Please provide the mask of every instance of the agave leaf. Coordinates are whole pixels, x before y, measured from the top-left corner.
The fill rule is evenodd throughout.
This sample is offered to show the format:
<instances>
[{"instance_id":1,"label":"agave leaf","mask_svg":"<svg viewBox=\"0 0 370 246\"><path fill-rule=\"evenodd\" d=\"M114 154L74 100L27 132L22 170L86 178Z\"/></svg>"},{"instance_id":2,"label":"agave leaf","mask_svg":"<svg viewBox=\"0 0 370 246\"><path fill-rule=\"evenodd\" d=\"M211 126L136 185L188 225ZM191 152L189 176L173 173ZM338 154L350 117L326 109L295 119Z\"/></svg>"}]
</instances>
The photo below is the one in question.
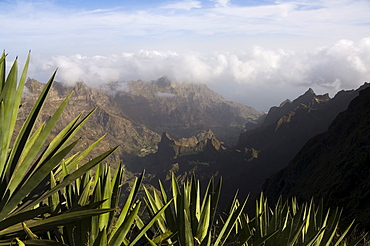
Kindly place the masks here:
<instances>
[{"instance_id":1,"label":"agave leaf","mask_svg":"<svg viewBox=\"0 0 370 246\"><path fill-rule=\"evenodd\" d=\"M29 143L29 140L25 147L21 157L19 160L19 165L15 172L18 175L11 175L14 177L23 177L25 173L36 156L46 141L51 132L60 116L65 108L72 94L72 91L62 103L58 108L45 126L41 128L39 135L35 136L33 134L32 138L35 138L32 145L28 147ZM11 190L16 189L13 187L20 185L20 180L11 183L13 185L8 188Z\"/></svg>"},{"instance_id":2,"label":"agave leaf","mask_svg":"<svg viewBox=\"0 0 370 246\"><path fill-rule=\"evenodd\" d=\"M325 232L325 228L321 228L321 229L314 234L315 235L310 235L311 237L306 240L306 242L301 245L305 246L309 246L314 244L313 243L317 242L316 241L321 235L322 234Z\"/></svg>"},{"instance_id":3,"label":"agave leaf","mask_svg":"<svg viewBox=\"0 0 370 246\"><path fill-rule=\"evenodd\" d=\"M105 182L101 185L103 185L104 190L102 190L103 194L103 200L105 201L102 205L102 209L109 208L111 207L111 201L112 189L111 182L110 171L108 167L107 169ZM110 214L103 214L99 216L99 229L102 230L104 229L102 228L108 228L108 225Z\"/></svg>"},{"instance_id":4,"label":"agave leaf","mask_svg":"<svg viewBox=\"0 0 370 246\"><path fill-rule=\"evenodd\" d=\"M24 186L20 187L9 200L9 201L0 212L0 220L4 219L8 214L10 212L17 207L18 203L19 203L39 184L40 180L43 180L60 161L64 157L69 153L76 144L78 140L71 144L61 151L42 166L35 173L26 183Z\"/></svg>"},{"instance_id":5,"label":"agave leaf","mask_svg":"<svg viewBox=\"0 0 370 246\"><path fill-rule=\"evenodd\" d=\"M89 196L91 191L92 183L93 185L93 181L91 178L88 183L84 186L83 190L79 197L78 204L82 206L88 203Z\"/></svg>"},{"instance_id":6,"label":"agave leaf","mask_svg":"<svg viewBox=\"0 0 370 246\"><path fill-rule=\"evenodd\" d=\"M93 246L104 246L108 245L107 239L107 235L106 228L104 228L104 229L100 231L95 241L94 242Z\"/></svg>"},{"instance_id":7,"label":"agave leaf","mask_svg":"<svg viewBox=\"0 0 370 246\"><path fill-rule=\"evenodd\" d=\"M266 241L267 241L271 238L277 233L279 232L277 231L276 231L272 233L264 236L260 238L253 243L253 245L259 246L260 245L264 245Z\"/></svg>"},{"instance_id":8,"label":"agave leaf","mask_svg":"<svg viewBox=\"0 0 370 246\"><path fill-rule=\"evenodd\" d=\"M4 169L6 170L12 167L6 163L7 156L10 143L14 128L12 126L13 118L17 113L18 109L18 105L15 105L16 89L17 83L18 65L17 58L13 64L3 86L0 96L1 108L0 107L1 113L1 122L2 126L1 139L1 146L0 160L1 182L3 182L4 178L8 178L7 172L4 173ZM7 175L4 177L3 175Z\"/></svg>"},{"instance_id":9,"label":"agave leaf","mask_svg":"<svg viewBox=\"0 0 370 246\"><path fill-rule=\"evenodd\" d=\"M67 246L67 245L62 243L50 240L24 240L25 245L36 246Z\"/></svg>"},{"instance_id":10,"label":"agave leaf","mask_svg":"<svg viewBox=\"0 0 370 246\"><path fill-rule=\"evenodd\" d=\"M98 144L104 139L105 135L103 136L93 143L87 148L78 155L72 161L68 163L67 168L68 172L69 171L75 168Z\"/></svg>"},{"instance_id":11,"label":"agave leaf","mask_svg":"<svg viewBox=\"0 0 370 246\"><path fill-rule=\"evenodd\" d=\"M14 102L13 109L13 113L11 119L10 125L8 129L9 133L9 137L11 138L13 133L14 127L16 123L18 113L18 109L21 102L24 86L27 75L27 73L29 65L30 57L30 53L29 53L22 72L15 95L14 94L14 99L13 104Z\"/></svg>"},{"instance_id":12,"label":"agave leaf","mask_svg":"<svg viewBox=\"0 0 370 246\"><path fill-rule=\"evenodd\" d=\"M23 229L26 233L29 238L34 239L38 239L37 235L35 235L27 225L27 224L23 222L21 223L23 228Z\"/></svg>"},{"instance_id":13,"label":"agave leaf","mask_svg":"<svg viewBox=\"0 0 370 246\"><path fill-rule=\"evenodd\" d=\"M166 191L165 190L161 181L159 179L158 181L161 193L162 198L164 203L167 203L168 200Z\"/></svg>"},{"instance_id":14,"label":"agave leaf","mask_svg":"<svg viewBox=\"0 0 370 246\"><path fill-rule=\"evenodd\" d=\"M193 246L194 244L194 238L191 225L191 219L188 217L190 216L187 212L185 208L184 210L184 222L183 220L184 226L184 240L181 244L189 246Z\"/></svg>"},{"instance_id":15,"label":"agave leaf","mask_svg":"<svg viewBox=\"0 0 370 246\"><path fill-rule=\"evenodd\" d=\"M2 123L4 128L9 130L4 134L8 145L10 142L12 136L17 115L19 106L19 104L15 104L17 100L16 95L17 87L18 65L18 59L16 59L13 64L8 74L5 85L1 94L1 100L5 102L4 106L6 107L4 109L6 113L7 111L7 116Z\"/></svg>"},{"instance_id":16,"label":"agave leaf","mask_svg":"<svg viewBox=\"0 0 370 246\"><path fill-rule=\"evenodd\" d=\"M49 156L58 151L61 147L63 143L67 142L69 133L78 122L82 115L81 113L77 116L64 127L54 138L49 144L46 149L36 162L40 163ZM58 180L60 178L59 173L61 171L61 167L59 165L54 172ZM68 161L71 157L72 159L74 157L72 156L67 159Z\"/></svg>"},{"instance_id":17,"label":"agave leaf","mask_svg":"<svg viewBox=\"0 0 370 246\"><path fill-rule=\"evenodd\" d=\"M146 233L153 225L158 218L161 217L162 214L167 208L171 203L172 201L172 199L160 209L155 216L152 217L150 221L146 224L144 228L142 228L136 237L130 242L129 246L132 246L136 244ZM112 245L114 245L113 243Z\"/></svg>"},{"instance_id":18,"label":"agave leaf","mask_svg":"<svg viewBox=\"0 0 370 246\"><path fill-rule=\"evenodd\" d=\"M130 207L131 209L135 201L134 200L137 194L139 188L141 184L144 174L144 172L143 171L139 178L136 178L131 188L131 190L127 198L124 206L121 211L120 215L117 220L116 225L116 226L111 233L112 237L115 235L118 229L122 224L128 214Z\"/></svg>"},{"instance_id":19,"label":"agave leaf","mask_svg":"<svg viewBox=\"0 0 370 246\"><path fill-rule=\"evenodd\" d=\"M99 218L100 217L96 216L92 218L91 219L91 224L90 239L92 242L96 240L96 239L99 234L100 229L99 226ZM103 195L101 189L101 177L99 177L96 183L95 183L93 195L93 201L95 202L102 201L102 197ZM102 165L97 165L100 166Z\"/></svg>"},{"instance_id":20,"label":"agave leaf","mask_svg":"<svg viewBox=\"0 0 370 246\"><path fill-rule=\"evenodd\" d=\"M34 218L38 216L46 213L50 211L50 208L48 207L41 207L21 213L18 214L14 216L9 217L1 221L0 222L0 231L6 228L24 221Z\"/></svg>"},{"instance_id":21,"label":"agave leaf","mask_svg":"<svg viewBox=\"0 0 370 246\"><path fill-rule=\"evenodd\" d=\"M76 179L81 176L103 160L118 148L118 146L117 146L96 157L90 161L83 165L78 169L72 173L56 186L50 190L46 192L37 199L23 208L25 210L29 208L34 206L40 202L56 192L65 187Z\"/></svg>"},{"instance_id":22,"label":"agave leaf","mask_svg":"<svg viewBox=\"0 0 370 246\"><path fill-rule=\"evenodd\" d=\"M151 244L152 245L161 245L163 241L167 240L175 234L171 231L167 231L163 233L151 240L152 239L147 238L148 240Z\"/></svg>"},{"instance_id":23,"label":"agave leaf","mask_svg":"<svg viewBox=\"0 0 370 246\"><path fill-rule=\"evenodd\" d=\"M41 220L32 220L28 222L28 227L35 230L43 230L53 228L57 226L65 225L69 223L77 221L81 219L109 212L113 209L86 209L86 210L70 212L61 214L54 216L49 217ZM21 225L15 225L5 229L0 232L0 236L14 233L23 230Z\"/></svg>"},{"instance_id":24,"label":"agave leaf","mask_svg":"<svg viewBox=\"0 0 370 246\"><path fill-rule=\"evenodd\" d=\"M248 199L248 197L246 197L243 203L234 211L232 209L232 211L229 215L222 228L214 244L216 246L220 245L222 246L223 245L230 234L234 226L236 221L239 217L244 209L245 206Z\"/></svg>"},{"instance_id":25,"label":"agave leaf","mask_svg":"<svg viewBox=\"0 0 370 246\"><path fill-rule=\"evenodd\" d=\"M296 231L292 231L292 227L291 226L290 232L290 236L288 238L289 242L288 240L288 245L292 245L290 246L296 245L298 239L302 232L303 228L305 225L304 221L302 221L300 227L298 227ZM285 239L283 236L283 240L285 243Z\"/></svg>"},{"instance_id":26,"label":"agave leaf","mask_svg":"<svg viewBox=\"0 0 370 246\"><path fill-rule=\"evenodd\" d=\"M67 135L68 137L64 143L60 148L64 147L68 142L69 141L73 138L84 125L87 121L92 115L96 110L98 108L95 108L92 110L82 119L77 124L73 125L72 129L69 131Z\"/></svg>"},{"instance_id":27,"label":"agave leaf","mask_svg":"<svg viewBox=\"0 0 370 246\"><path fill-rule=\"evenodd\" d=\"M19 246L26 246L23 241L21 241L18 237L14 239L16 240L16 241Z\"/></svg>"},{"instance_id":28,"label":"agave leaf","mask_svg":"<svg viewBox=\"0 0 370 246\"><path fill-rule=\"evenodd\" d=\"M6 75L6 59L5 61L6 55L4 51L3 50L0 60L0 93L2 93L3 89L4 85L5 87Z\"/></svg>"},{"instance_id":29,"label":"agave leaf","mask_svg":"<svg viewBox=\"0 0 370 246\"><path fill-rule=\"evenodd\" d=\"M109 241L108 244L110 246L120 245L124 240L125 239L127 234L131 228L139 211L141 202L137 203L135 207L128 216L124 223L121 223L119 227L113 235Z\"/></svg>"},{"instance_id":30,"label":"agave leaf","mask_svg":"<svg viewBox=\"0 0 370 246\"><path fill-rule=\"evenodd\" d=\"M35 123L38 116L39 115L44 104L47 96L50 90L54 80L56 74L56 70L45 86L43 90L40 94L35 104L31 110L18 135L14 143L8 162L9 164L6 175L7 180L10 180L11 174L15 169L19 159L30 136Z\"/></svg>"},{"instance_id":31,"label":"agave leaf","mask_svg":"<svg viewBox=\"0 0 370 246\"><path fill-rule=\"evenodd\" d=\"M340 237L336 242L334 245L334 246L338 246L344 239L344 238L347 234L353 225L354 223L354 219L349 226L345 229Z\"/></svg>"},{"instance_id":32,"label":"agave leaf","mask_svg":"<svg viewBox=\"0 0 370 246\"><path fill-rule=\"evenodd\" d=\"M123 171L122 160L119 164L119 165L116 170L115 174L112 180L113 188L112 187L111 206L112 208L118 206L119 198L120 200L121 189L121 185L123 181ZM112 212L111 215L110 220L112 220L114 215Z\"/></svg>"},{"instance_id":33,"label":"agave leaf","mask_svg":"<svg viewBox=\"0 0 370 246\"><path fill-rule=\"evenodd\" d=\"M180 189L179 189L177 181L173 172L171 175L171 182L172 194L174 201L175 212L176 216L179 216L179 210L178 205L179 203L178 198L179 200Z\"/></svg>"},{"instance_id":34,"label":"agave leaf","mask_svg":"<svg viewBox=\"0 0 370 246\"><path fill-rule=\"evenodd\" d=\"M205 240L204 238L200 245L201 246L211 246L211 233L209 232L206 237Z\"/></svg>"},{"instance_id":35,"label":"agave leaf","mask_svg":"<svg viewBox=\"0 0 370 246\"><path fill-rule=\"evenodd\" d=\"M211 218L210 220L211 214L211 195L208 195L206 204L204 208L202 209L201 214L201 215L198 226L196 236L199 240L201 243L203 240L207 235L209 231L211 226L210 224Z\"/></svg>"},{"instance_id":36,"label":"agave leaf","mask_svg":"<svg viewBox=\"0 0 370 246\"><path fill-rule=\"evenodd\" d=\"M166 217L165 221L167 225L170 229L172 231L177 231L178 227L175 221L176 211L174 211L171 209L166 209L164 215L165 219ZM164 188L162 184L159 179L159 184L162 198L164 203L167 203L168 201L167 195Z\"/></svg>"},{"instance_id":37,"label":"agave leaf","mask_svg":"<svg viewBox=\"0 0 370 246\"><path fill-rule=\"evenodd\" d=\"M146 187L144 186L143 188L144 192L146 195L148 206L149 204L148 208L150 208L151 212L154 214L159 210L161 206L158 207L156 202L154 198L150 193Z\"/></svg>"},{"instance_id":38,"label":"agave leaf","mask_svg":"<svg viewBox=\"0 0 370 246\"><path fill-rule=\"evenodd\" d=\"M211 206L211 220L210 224L212 225L214 222L215 216L216 218L217 209L220 197L222 184L222 178L221 176L216 187L213 194L212 193Z\"/></svg>"}]
</instances>

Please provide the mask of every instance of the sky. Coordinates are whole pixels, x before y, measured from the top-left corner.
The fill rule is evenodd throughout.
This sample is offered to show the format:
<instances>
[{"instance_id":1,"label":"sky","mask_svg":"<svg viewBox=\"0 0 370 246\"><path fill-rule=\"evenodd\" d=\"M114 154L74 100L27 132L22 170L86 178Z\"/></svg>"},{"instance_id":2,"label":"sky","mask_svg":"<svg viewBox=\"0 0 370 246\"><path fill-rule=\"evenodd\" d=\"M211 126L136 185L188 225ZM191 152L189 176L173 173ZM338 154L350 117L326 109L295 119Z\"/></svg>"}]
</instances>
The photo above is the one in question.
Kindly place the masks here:
<instances>
[{"instance_id":1,"label":"sky","mask_svg":"<svg viewBox=\"0 0 370 246\"><path fill-rule=\"evenodd\" d=\"M31 49L31 63L28 76L45 83L57 67L57 80L71 85L80 80L92 87L114 81L140 80L149 81L165 76L180 83L203 83L230 100L234 100L266 112L272 106L277 106L286 99L293 99L312 87L317 94L329 93L331 97L340 90L355 89L370 79L370 0L283 0L279 1L259 0L150 0L139 1L117 0L96 1L92 0L0 0L0 46L8 55L8 62L18 56L21 64Z\"/></svg>"}]
</instances>

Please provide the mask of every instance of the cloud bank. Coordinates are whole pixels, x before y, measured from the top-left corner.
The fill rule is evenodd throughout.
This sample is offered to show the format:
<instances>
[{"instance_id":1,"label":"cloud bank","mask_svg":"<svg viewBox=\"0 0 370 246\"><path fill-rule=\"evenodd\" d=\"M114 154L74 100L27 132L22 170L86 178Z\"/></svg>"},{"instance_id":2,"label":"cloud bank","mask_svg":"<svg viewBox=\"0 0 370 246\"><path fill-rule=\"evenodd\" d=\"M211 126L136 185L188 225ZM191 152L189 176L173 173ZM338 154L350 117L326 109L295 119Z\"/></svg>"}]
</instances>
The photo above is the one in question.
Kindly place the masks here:
<instances>
[{"instance_id":1,"label":"cloud bank","mask_svg":"<svg viewBox=\"0 0 370 246\"><path fill-rule=\"evenodd\" d=\"M277 47L294 48L304 49L313 43L322 45L344 38L359 39L365 37L369 31L368 11L370 7L370 2L366 0L342 0L334 1L330 0L268 1L196 0L170 1L166 4L160 1L154 1L150 4L134 4L129 1L116 2L117 6L109 8L103 8L105 0L98 7L96 1L83 7L76 6L79 1L31 0L16 0L14 1L0 1L0 21L2 25L0 32L0 43L8 50L16 49L21 52L28 49L39 50L46 53L69 55L80 53L94 55L96 51L101 54L112 54L123 51L123 46L128 51L136 51L143 48L149 50L162 50L167 49L179 51L202 51L207 48L211 50L221 50L239 48L244 48L243 45L266 44L273 46L278 43Z\"/></svg>"},{"instance_id":2,"label":"cloud bank","mask_svg":"<svg viewBox=\"0 0 370 246\"><path fill-rule=\"evenodd\" d=\"M107 56L85 56L81 55L44 57L39 55L34 55L29 74L37 78L45 79L58 67L57 79L68 84L73 84L77 81L83 81L90 86L95 86L114 81L140 80L149 81L166 76L178 82L193 83L204 83L217 90L221 94L229 94L229 99L233 97L231 89L240 93L245 92L245 97L251 96L247 93L259 91L261 96L272 95L272 90L290 90L295 87L303 90L309 87L315 88L320 91L334 93L342 89L352 89L357 87L370 79L370 37L363 39L358 43L348 40L341 40L330 46L319 48L310 52L298 52L280 49L274 50L256 46L248 50L237 53L223 52L215 52L207 53L191 52L179 53L171 51L155 51L143 50L133 53L124 53ZM252 105L258 108L264 108L264 106ZM268 104L269 98L264 98Z\"/></svg>"}]
</instances>

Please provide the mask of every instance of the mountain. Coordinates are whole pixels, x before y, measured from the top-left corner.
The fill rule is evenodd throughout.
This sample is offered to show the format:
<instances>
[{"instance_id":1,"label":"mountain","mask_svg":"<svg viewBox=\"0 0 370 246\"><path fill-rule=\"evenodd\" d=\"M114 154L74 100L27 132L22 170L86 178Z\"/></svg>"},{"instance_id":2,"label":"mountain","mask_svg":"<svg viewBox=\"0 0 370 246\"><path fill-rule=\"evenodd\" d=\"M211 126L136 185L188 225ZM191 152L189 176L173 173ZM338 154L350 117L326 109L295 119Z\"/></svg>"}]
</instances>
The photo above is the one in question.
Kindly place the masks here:
<instances>
[{"instance_id":1,"label":"mountain","mask_svg":"<svg viewBox=\"0 0 370 246\"><path fill-rule=\"evenodd\" d=\"M264 190L268 197L274 200L281 194L285 197L290 197L295 196L301 201L307 201L313 197L317 199L322 199L332 207L341 207L345 209L343 215L348 221L356 218L356 222L359 223L368 230L370 226L369 218L370 214L370 142L370 89L368 84L349 105L348 109L338 115L329 127L327 131L310 139L290 163L289 166L280 171L268 179L264 185Z\"/></svg>"},{"instance_id":2,"label":"mountain","mask_svg":"<svg viewBox=\"0 0 370 246\"><path fill-rule=\"evenodd\" d=\"M97 151L101 151L117 145L121 146L115 153L112 160L116 162L122 159L129 166L129 160L137 155L144 156L157 151L157 145L164 131L180 137L190 137L210 128L222 140L231 144L235 143L241 130L247 122L255 123L263 113L239 103L227 101L204 85L198 84L182 84L173 82L164 77L151 82L135 81L108 83L98 88L91 88L81 82L72 87L67 86L62 83L55 82L44 109L44 115L39 121L46 121L57 107L70 91L75 90L58 126L59 129L80 112L86 113L95 108L98 108L80 132L84 142L90 143L105 135L106 136ZM25 105L21 109L25 112L30 109L36 96L43 89L43 84L33 79L28 79L24 96Z\"/></svg>"},{"instance_id":3,"label":"mountain","mask_svg":"<svg viewBox=\"0 0 370 246\"><path fill-rule=\"evenodd\" d=\"M361 89L370 85L366 84L356 90L342 91L337 93L334 98L330 98L327 94L323 95L316 95L312 89L310 89L293 101L286 100L278 107L272 107L259 127L251 130L244 130L240 135L236 149L241 151L253 149L259 153L258 157L249 162L238 172L240 179L245 181L240 182L240 186L246 186L250 189L259 192L265 179L286 166L294 157L309 139L318 134L326 131L331 123L340 112L345 111L351 100L355 98ZM250 178L241 178L243 177L252 177Z\"/></svg>"},{"instance_id":4,"label":"mountain","mask_svg":"<svg viewBox=\"0 0 370 246\"><path fill-rule=\"evenodd\" d=\"M240 134L239 141L236 146L231 148L224 145L212 134L208 134L207 142L211 148L204 148L206 142L198 137L182 139L167 133L163 134L158 146L158 151L142 158L133 159L138 171L145 169L153 175L152 177L165 179L171 170L181 177L195 171L198 178L220 175L224 178L224 195L232 195L237 188L242 196L251 193L252 197L258 195L266 179L276 172L286 167L289 163L309 139L318 134L326 131L331 123L338 114L346 109L352 99L356 97L360 90L368 86L366 84L359 89L339 92L333 99L326 95L316 95L311 88L305 93L292 101L287 100L278 107L272 107L264 120L256 129L245 130Z\"/></svg>"},{"instance_id":5,"label":"mountain","mask_svg":"<svg viewBox=\"0 0 370 246\"><path fill-rule=\"evenodd\" d=\"M223 141L228 145L234 145L237 141L239 134L245 124L249 122L254 123L263 113L252 108L239 103L225 100L222 96L209 89L205 84L180 83L176 83L170 80L166 76L157 80L149 82L138 81L120 82L106 84L102 89L108 92L114 91L112 98L116 105L129 120L143 124L153 131L159 133L168 132L179 137L190 137L195 135L204 130L211 130Z\"/></svg>"},{"instance_id":6,"label":"mountain","mask_svg":"<svg viewBox=\"0 0 370 246\"><path fill-rule=\"evenodd\" d=\"M131 168L133 172L139 172L144 169L155 177L154 184L159 179L166 181L171 177L171 172L174 172L181 180L185 180L187 176L193 172L196 172L199 179L208 178L216 174L220 168L216 163L218 163L222 157L223 152L227 151L227 148L223 142L219 141L211 130L203 131L195 136L188 138L178 138L166 132L162 134L161 140L158 144L158 151L143 157L137 157L131 161L135 164L135 168Z\"/></svg>"}]
</instances>

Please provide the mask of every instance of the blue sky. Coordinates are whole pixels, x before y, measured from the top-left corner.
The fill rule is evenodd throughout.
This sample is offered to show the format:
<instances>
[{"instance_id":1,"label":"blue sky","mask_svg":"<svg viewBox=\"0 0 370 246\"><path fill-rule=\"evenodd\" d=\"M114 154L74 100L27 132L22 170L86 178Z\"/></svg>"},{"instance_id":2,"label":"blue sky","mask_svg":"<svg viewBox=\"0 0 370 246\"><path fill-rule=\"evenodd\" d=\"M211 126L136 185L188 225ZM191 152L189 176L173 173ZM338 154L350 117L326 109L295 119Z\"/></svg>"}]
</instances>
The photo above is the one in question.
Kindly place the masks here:
<instances>
[{"instance_id":1,"label":"blue sky","mask_svg":"<svg viewBox=\"0 0 370 246\"><path fill-rule=\"evenodd\" d=\"M72 84L81 80L92 86L116 80L151 80L166 75L180 82L204 83L230 100L236 100L261 110L268 110L269 106L277 105L286 98L292 99L311 87L318 93L328 92L332 94L342 89L353 89L370 79L370 20L368 16L370 8L370 0L321 0L271 1L222 0L146 1L110 0L100 1L20 0L4 1L0 2L0 45L10 54L9 58L19 55L20 60L24 59L28 50L32 49L32 62L29 75L42 81L46 80L55 68L59 68L57 80Z\"/></svg>"}]
</instances>

